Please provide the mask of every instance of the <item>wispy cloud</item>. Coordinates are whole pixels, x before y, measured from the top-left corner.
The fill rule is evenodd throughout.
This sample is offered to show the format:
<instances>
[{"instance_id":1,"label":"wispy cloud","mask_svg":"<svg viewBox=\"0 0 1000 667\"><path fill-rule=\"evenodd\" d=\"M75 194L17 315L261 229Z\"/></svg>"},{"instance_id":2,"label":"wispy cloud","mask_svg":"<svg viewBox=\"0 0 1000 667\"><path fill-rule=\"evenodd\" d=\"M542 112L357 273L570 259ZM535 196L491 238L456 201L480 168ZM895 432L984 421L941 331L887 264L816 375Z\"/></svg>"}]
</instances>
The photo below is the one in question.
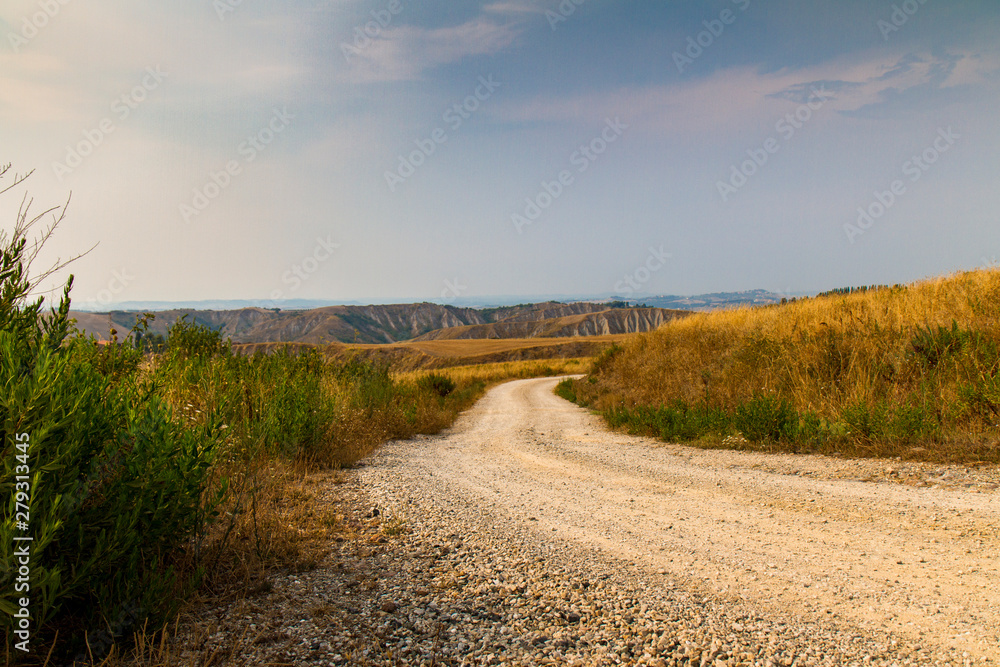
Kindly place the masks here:
<instances>
[{"instance_id":1,"label":"wispy cloud","mask_svg":"<svg viewBox=\"0 0 1000 667\"><path fill-rule=\"evenodd\" d=\"M388 29L353 56L347 79L354 83L421 80L430 71L441 66L459 62L469 57L494 54L504 51L513 44L520 31L515 23L499 23L483 16L458 25L431 29L412 26L401 26Z\"/></svg>"},{"instance_id":2,"label":"wispy cloud","mask_svg":"<svg viewBox=\"0 0 1000 667\"><path fill-rule=\"evenodd\" d=\"M537 14L544 14L546 10L539 1L522 0L519 2L496 2L483 6L483 13L492 13L506 15Z\"/></svg>"},{"instance_id":3,"label":"wispy cloud","mask_svg":"<svg viewBox=\"0 0 1000 667\"><path fill-rule=\"evenodd\" d=\"M817 95L817 91L821 91L826 99L835 98L839 95L853 91L863 86L862 83L849 81L825 79L827 80L810 81L795 84L777 92L768 94L768 97L778 99L786 100L800 104L808 102Z\"/></svg>"},{"instance_id":4,"label":"wispy cloud","mask_svg":"<svg viewBox=\"0 0 1000 667\"><path fill-rule=\"evenodd\" d=\"M606 117L618 115L629 118L636 128L668 136L720 136L766 121L786 111L788 104L803 104L818 90L829 108L847 116L877 118L911 108L915 111L926 110L928 104L947 104L964 99L972 82L983 84L997 68L987 58L966 54L911 54L902 57L876 58L830 63L804 69L787 68L774 72L762 72L753 66L720 70L703 78L676 84L661 84L623 88L558 97L540 96L527 100L513 100L498 106L493 115L504 123L596 123Z\"/></svg>"},{"instance_id":5,"label":"wispy cloud","mask_svg":"<svg viewBox=\"0 0 1000 667\"><path fill-rule=\"evenodd\" d=\"M903 113L918 113L969 101L984 91L984 86L1000 68L996 56L986 57L980 55L936 52L931 54L907 54L891 65L881 74L859 82L852 108L840 109L841 113L847 116L871 119L883 119L895 117Z\"/></svg>"}]
</instances>

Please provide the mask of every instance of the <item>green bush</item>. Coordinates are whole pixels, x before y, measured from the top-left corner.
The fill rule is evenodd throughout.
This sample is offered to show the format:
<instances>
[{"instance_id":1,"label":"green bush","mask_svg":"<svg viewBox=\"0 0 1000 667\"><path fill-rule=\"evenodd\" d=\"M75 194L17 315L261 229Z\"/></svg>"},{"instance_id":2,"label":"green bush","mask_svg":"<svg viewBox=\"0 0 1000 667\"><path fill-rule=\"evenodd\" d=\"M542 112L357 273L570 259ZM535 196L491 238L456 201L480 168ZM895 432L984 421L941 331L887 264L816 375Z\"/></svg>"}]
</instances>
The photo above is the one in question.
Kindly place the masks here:
<instances>
[{"instance_id":1,"label":"green bush","mask_svg":"<svg viewBox=\"0 0 1000 667\"><path fill-rule=\"evenodd\" d=\"M602 370L610 365L613 361L624 349L621 345L614 343L597 355L592 364L590 373L595 376L601 373Z\"/></svg>"},{"instance_id":2,"label":"green bush","mask_svg":"<svg viewBox=\"0 0 1000 667\"><path fill-rule=\"evenodd\" d=\"M738 406L733 415L733 425L749 441L755 443L770 441L792 441L796 438L799 421L799 415L788 400L774 396L757 394L749 401Z\"/></svg>"},{"instance_id":3,"label":"green bush","mask_svg":"<svg viewBox=\"0 0 1000 667\"><path fill-rule=\"evenodd\" d=\"M850 435L863 442L867 442L885 438L889 415L889 410L884 401L875 402L857 401L846 405L841 413L841 417L849 429Z\"/></svg>"},{"instance_id":4,"label":"green bush","mask_svg":"<svg viewBox=\"0 0 1000 667\"><path fill-rule=\"evenodd\" d=\"M432 392L443 398L449 395L455 390L456 386L455 382L449 378L435 373L432 373L422 377L418 381L418 386L425 390Z\"/></svg>"},{"instance_id":5,"label":"green bush","mask_svg":"<svg viewBox=\"0 0 1000 667\"><path fill-rule=\"evenodd\" d=\"M395 386L389 372L389 364L382 362L370 361L357 357L353 357L338 367L333 368L334 377L353 389L355 405L371 410L387 407L393 398Z\"/></svg>"},{"instance_id":6,"label":"green bush","mask_svg":"<svg viewBox=\"0 0 1000 667\"><path fill-rule=\"evenodd\" d=\"M182 425L136 376L135 351L112 344L99 351L93 341L80 337L68 341L71 276L59 305L49 316L41 315L42 300L27 302L30 286L23 263L24 238L15 233L0 257L0 428L3 520L0 529L0 619L9 643L14 639L11 615L23 594L14 591L13 537L31 535L30 610L34 637L43 636L53 628L68 626L80 647L85 631L112 626L127 607L134 623L146 618L160 619L171 610L177 588L193 582L179 580L171 564L210 520L216 500L202 503L206 482L218 441L211 429L192 430ZM28 530L19 524L15 501L15 478L27 470L30 484ZM26 437L30 445L22 453L17 444Z\"/></svg>"},{"instance_id":7,"label":"green bush","mask_svg":"<svg viewBox=\"0 0 1000 667\"><path fill-rule=\"evenodd\" d=\"M690 405L681 400L676 400L671 405L656 407L638 406L631 408L618 407L606 410L603 415L612 428L627 427L631 433L658 437L664 440L674 442L688 442L711 435L723 435L731 429L732 418L726 410L704 403Z\"/></svg>"},{"instance_id":8,"label":"green bush","mask_svg":"<svg viewBox=\"0 0 1000 667\"><path fill-rule=\"evenodd\" d=\"M567 378L558 383L554 390L557 395L571 402L576 403L577 401L577 395L575 389L575 382L573 378Z\"/></svg>"},{"instance_id":9,"label":"green bush","mask_svg":"<svg viewBox=\"0 0 1000 667\"><path fill-rule=\"evenodd\" d=\"M203 325L187 321L188 315L183 315L169 328L166 343L167 353L173 357L180 358L201 357L231 353L231 343L223 338L221 331L213 330Z\"/></svg>"}]
</instances>

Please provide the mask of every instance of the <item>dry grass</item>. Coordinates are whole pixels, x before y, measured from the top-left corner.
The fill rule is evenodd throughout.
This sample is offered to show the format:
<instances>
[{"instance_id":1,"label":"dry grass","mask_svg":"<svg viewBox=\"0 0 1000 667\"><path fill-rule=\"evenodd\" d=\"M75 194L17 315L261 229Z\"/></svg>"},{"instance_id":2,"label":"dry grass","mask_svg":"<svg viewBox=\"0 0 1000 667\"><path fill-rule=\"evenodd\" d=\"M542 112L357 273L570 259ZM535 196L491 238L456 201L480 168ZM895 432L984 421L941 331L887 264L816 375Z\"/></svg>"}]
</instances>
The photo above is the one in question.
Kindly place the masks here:
<instances>
[{"instance_id":1,"label":"dry grass","mask_svg":"<svg viewBox=\"0 0 1000 667\"><path fill-rule=\"evenodd\" d=\"M400 343L389 346L363 345L351 346L360 349L386 347L398 347L416 350L432 356L461 358L462 357L474 357L530 348L541 348L565 345L567 343L581 342L610 344L619 343L628 338L629 334L587 337L557 338L491 339L465 339L443 340L415 341Z\"/></svg>"},{"instance_id":2,"label":"dry grass","mask_svg":"<svg viewBox=\"0 0 1000 667\"><path fill-rule=\"evenodd\" d=\"M233 496L224 509L223 520L216 524L199 559L206 572L203 586L194 598L190 599L173 622L157 630L145 625L132 632L129 642L119 642L105 655L81 655L78 663L106 667L156 667L180 664L223 665L228 655L197 649L208 640L205 628L192 613L201 605L216 606L270 592L269 575L275 571L307 571L316 568L327 554L333 539L355 539L357 525L320 498L343 480L343 473L336 471L311 471L305 463L276 460L263 460L247 468L233 465L222 471L235 485ZM181 634L186 637L182 645L172 644L170 639ZM38 656L40 665L51 664L50 657ZM248 636L236 641L237 646L250 640ZM10 655L5 664L30 664L26 662L13 663ZM396 523L392 529L398 531L403 529Z\"/></svg>"},{"instance_id":3,"label":"dry grass","mask_svg":"<svg viewBox=\"0 0 1000 667\"><path fill-rule=\"evenodd\" d=\"M182 608L179 620L157 630L143 627L105 656L85 663L105 667L156 667L177 664L182 658L169 638L178 634L178 622L185 631L187 651L199 643L191 638L191 628L198 627L192 615L201 605L215 606L269 592L269 577L276 571L304 571L317 567L327 554L331 541L338 538L356 539L358 525L330 506L329 497L344 478L342 471L327 468L330 462L315 462L306 457L283 458L262 451L250 460L235 458L218 466L214 484L227 480L231 491L201 549L184 566L191 569L196 563L205 569L203 584L196 596ZM338 456L346 457L341 463L348 465L369 452L387 437L406 437L406 433L431 433L449 426L464 407L471 406L489 386L508 379L587 372L591 358L524 361L453 367L436 372L455 382L455 389L447 400L415 400L410 423L400 423L387 411L373 415L360 410L355 414L340 414L329 442L339 443ZM418 390L418 382L428 371L393 374L399 397ZM187 654L182 660L204 665L223 664L228 656L204 652L193 658ZM180 399L200 410L207 398L187 393ZM390 537L407 529L398 521L384 525L383 533ZM324 391L342 391L335 382L329 382Z\"/></svg>"},{"instance_id":4,"label":"dry grass","mask_svg":"<svg viewBox=\"0 0 1000 667\"><path fill-rule=\"evenodd\" d=\"M345 359L357 355L366 359L389 363L398 372L448 368L456 366L490 365L508 362L567 359L592 357L615 344L620 344L636 334L623 334L604 336L556 338L442 340L418 341L381 345L348 345L338 344L327 347L324 352L328 359Z\"/></svg>"},{"instance_id":5,"label":"dry grass","mask_svg":"<svg viewBox=\"0 0 1000 667\"><path fill-rule=\"evenodd\" d=\"M584 373L588 372L593 361L593 357L583 357L579 358L542 360L531 360L455 366L431 371L424 370L400 372L395 377L401 381L415 381L432 373L445 376L459 384L480 382L489 385L508 380Z\"/></svg>"},{"instance_id":6,"label":"dry grass","mask_svg":"<svg viewBox=\"0 0 1000 667\"><path fill-rule=\"evenodd\" d=\"M838 449L843 453L862 455L900 455L918 444L939 459L970 460L995 457L998 415L969 405L969 392L980 386L991 392L1000 373L1000 361L982 352L1000 343L1000 271L976 271L917 283L912 286L801 300L782 306L702 313L668 323L655 332L634 337L621 350L600 361L593 382L577 382L574 389L583 400L599 410L666 405L679 400L689 405L706 404L733 410L755 397L772 396L789 401L799 413L812 413L832 424L845 421L845 415L869 409L874 418L894 419L904 410L925 411L942 429L933 433L926 430L907 438L893 432L882 439L848 428L853 437L841 439ZM921 332L945 340L940 327L950 330L954 323L977 343L945 350L939 363L918 345Z\"/></svg>"}]
</instances>

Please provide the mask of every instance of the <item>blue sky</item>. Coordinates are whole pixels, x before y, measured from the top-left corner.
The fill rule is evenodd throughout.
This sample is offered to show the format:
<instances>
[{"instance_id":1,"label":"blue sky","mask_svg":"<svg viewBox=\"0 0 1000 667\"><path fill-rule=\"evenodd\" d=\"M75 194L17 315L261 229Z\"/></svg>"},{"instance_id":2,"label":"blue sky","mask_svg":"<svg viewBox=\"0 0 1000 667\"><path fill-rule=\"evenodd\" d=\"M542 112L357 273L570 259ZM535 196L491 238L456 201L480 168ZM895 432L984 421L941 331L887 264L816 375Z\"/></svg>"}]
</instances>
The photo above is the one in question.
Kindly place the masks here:
<instances>
[{"instance_id":1,"label":"blue sky","mask_svg":"<svg viewBox=\"0 0 1000 667\"><path fill-rule=\"evenodd\" d=\"M46 248L48 262L98 246L72 266L77 304L95 306L130 300L254 299L443 300L501 295L586 294L686 294L759 288L794 293L858 284L902 282L995 263L1000 251L1000 188L995 187L1000 141L1000 3L938 0L809 2L750 0L699 2L614 2L599 0L502 0L490 2L187 0L153 4L108 0L6 0L0 11L0 162L36 171L25 184L0 198L0 225L10 228L24 193L35 198L35 211L73 197L66 221Z\"/></svg>"}]
</instances>

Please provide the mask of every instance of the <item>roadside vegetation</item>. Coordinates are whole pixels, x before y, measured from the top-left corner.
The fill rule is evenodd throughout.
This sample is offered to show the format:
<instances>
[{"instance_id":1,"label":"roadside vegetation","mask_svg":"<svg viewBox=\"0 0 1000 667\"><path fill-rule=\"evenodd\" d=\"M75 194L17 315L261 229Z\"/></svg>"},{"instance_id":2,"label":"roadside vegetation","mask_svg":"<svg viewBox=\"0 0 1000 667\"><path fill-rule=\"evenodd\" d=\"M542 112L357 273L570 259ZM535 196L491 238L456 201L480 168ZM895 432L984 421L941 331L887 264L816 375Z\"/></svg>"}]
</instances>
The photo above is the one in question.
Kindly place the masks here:
<instances>
[{"instance_id":1,"label":"roadside vegetation","mask_svg":"<svg viewBox=\"0 0 1000 667\"><path fill-rule=\"evenodd\" d=\"M729 447L763 451L808 452L855 457L891 457L944 462L1000 462L1000 271L983 270L902 286L851 290L770 307L704 313L668 323L655 332L640 335L599 355L588 378L560 383L558 394L598 411L613 428L706 447Z\"/></svg>"},{"instance_id":2,"label":"roadside vegetation","mask_svg":"<svg viewBox=\"0 0 1000 667\"><path fill-rule=\"evenodd\" d=\"M185 604L196 599L219 601L267 592L269 572L315 568L336 535L351 532L343 516L317 511L315 479L337 483L340 469L353 465L385 440L441 431L496 381L584 366L582 360L499 364L489 368L394 374L387 363L358 356L325 358L318 349L281 350L271 354L238 354L219 332L180 319L164 338L146 335L152 314L140 316L131 332L112 331L108 344L77 333L69 316L71 276L55 309L35 295L40 277L31 275L31 263L51 227L33 245L28 239L34 223L23 209L11 233L0 232L0 502L4 509L0 533L0 623L5 638L5 664L155 664L170 624ZM28 587L18 586L17 537L31 537ZM22 598L28 600L29 653L18 650Z\"/></svg>"},{"instance_id":3,"label":"roadside vegetation","mask_svg":"<svg viewBox=\"0 0 1000 667\"><path fill-rule=\"evenodd\" d=\"M28 280L19 271L17 244L4 253L0 311L0 434L3 444L4 521L0 533L0 601L9 661L18 660L15 614L22 594L15 591L14 536L32 536L30 590L32 662L41 647L52 647L55 664L91 655L98 661L117 643L143 628L151 629L175 615L183 601L196 594L226 597L263 589L268 570L311 568L321 559L323 539L338 528L338 517L313 516L302 480L307 473L350 466L384 440L440 431L481 394L486 384L430 375L409 382L392 379L388 367L364 361L325 363L318 353L243 356L234 354L218 333L180 320L171 330L162 353L144 353L133 344L144 325L107 345L71 333L68 287L58 310L43 316L40 301L27 303ZM15 474L28 478L22 499L31 510L27 530L15 520ZM20 433L28 444L18 448Z\"/></svg>"}]
</instances>

